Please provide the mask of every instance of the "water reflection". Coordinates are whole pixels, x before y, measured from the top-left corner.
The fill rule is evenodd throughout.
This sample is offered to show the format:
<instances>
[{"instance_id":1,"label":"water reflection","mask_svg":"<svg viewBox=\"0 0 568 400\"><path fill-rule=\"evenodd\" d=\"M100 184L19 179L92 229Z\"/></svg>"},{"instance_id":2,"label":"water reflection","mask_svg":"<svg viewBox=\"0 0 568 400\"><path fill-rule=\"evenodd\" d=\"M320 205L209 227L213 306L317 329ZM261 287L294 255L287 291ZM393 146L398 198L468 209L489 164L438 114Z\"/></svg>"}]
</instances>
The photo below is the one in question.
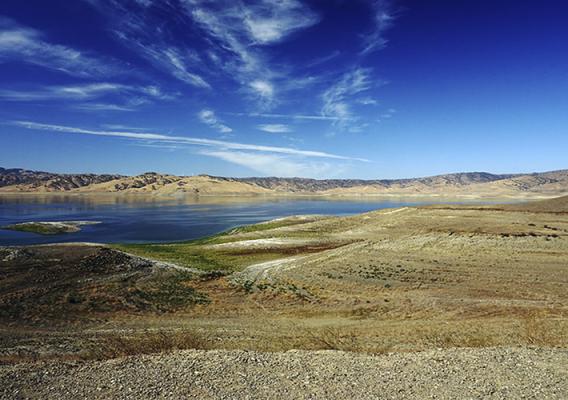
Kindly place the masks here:
<instances>
[{"instance_id":1,"label":"water reflection","mask_svg":"<svg viewBox=\"0 0 568 400\"><path fill-rule=\"evenodd\" d=\"M62 194L58 193L36 194L13 194L0 194L0 205L13 204L53 204L62 203L66 204L75 203L83 206L118 205L130 205L138 208L141 204L178 205L253 203L303 201L311 201L381 203L385 202L400 203L420 203L424 204L445 203L502 203L504 199L484 199L448 197L418 196L329 196L291 195L280 196L262 195L238 196L199 196L187 194L173 195L123 194L106 193L94 194Z\"/></svg>"}]
</instances>

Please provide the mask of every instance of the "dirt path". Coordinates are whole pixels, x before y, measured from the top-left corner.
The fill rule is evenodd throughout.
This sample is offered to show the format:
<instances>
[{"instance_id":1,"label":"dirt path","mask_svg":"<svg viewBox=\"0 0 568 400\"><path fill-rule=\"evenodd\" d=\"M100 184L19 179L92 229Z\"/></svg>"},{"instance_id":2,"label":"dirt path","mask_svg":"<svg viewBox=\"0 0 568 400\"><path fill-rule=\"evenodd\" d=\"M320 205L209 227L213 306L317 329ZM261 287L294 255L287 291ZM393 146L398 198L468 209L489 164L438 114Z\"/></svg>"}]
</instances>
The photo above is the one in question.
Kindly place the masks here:
<instances>
[{"instance_id":1,"label":"dirt path","mask_svg":"<svg viewBox=\"0 0 568 400\"><path fill-rule=\"evenodd\" d=\"M251 265L241 272L234 274L232 279L238 282L255 282L267 278L269 275L269 273L282 268L288 266L301 259L306 258L306 256L295 256L286 258L269 261Z\"/></svg>"},{"instance_id":2,"label":"dirt path","mask_svg":"<svg viewBox=\"0 0 568 400\"><path fill-rule=\"evenodd\" d=\"M383 215L387 215L394 214L405 211L410 208L408 207L400 207L402 208L397 208L393 210L387 211L380 213Z\"/></svg>"},{"instance_id":3,"label":"dirt path","mask_svg":"<svg viewBox=\"0 0 568 400\"><path fill-rule=\"evenodd\" d=\"M451 399L564 399L568 398L568 350L536 349L457 349L375 356L332 351L320 352L291 351L284 353L265 353L234 351L184 351L166 355L133 357L103 362L75 363L24 364L0 367L0 398L65 399L90 398L111 399L186 398L213 399Z\"/></svg>"}]
</instances>

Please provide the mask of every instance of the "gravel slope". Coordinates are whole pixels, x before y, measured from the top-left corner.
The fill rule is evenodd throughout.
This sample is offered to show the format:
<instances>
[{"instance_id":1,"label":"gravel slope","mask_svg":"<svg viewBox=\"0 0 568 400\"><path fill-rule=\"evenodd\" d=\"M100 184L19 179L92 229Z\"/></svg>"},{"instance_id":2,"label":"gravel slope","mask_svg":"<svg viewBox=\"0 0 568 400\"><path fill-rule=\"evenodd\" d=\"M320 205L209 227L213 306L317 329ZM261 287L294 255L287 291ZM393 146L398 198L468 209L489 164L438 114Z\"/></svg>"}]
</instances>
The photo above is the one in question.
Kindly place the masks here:
<instances>
[{"instance_id":1,"label":"gravel slope","mask_svg":"<svg viewBox=\"0 0 568 400\"><path fill-rule=\"evenodd\" d=\"M183 351L171 354L133 357L102 362L27 364L0 367L0 398L76 399L80 398L119 399L173 398L226 399L449 399L568 399L568 350L546 349L493 348L489 349L470 349L436 350L418 353L406 353L375 356L331 351L320 352L292 351L284 353L265 353L234 351Z\"/></svg>"}]
</instances>

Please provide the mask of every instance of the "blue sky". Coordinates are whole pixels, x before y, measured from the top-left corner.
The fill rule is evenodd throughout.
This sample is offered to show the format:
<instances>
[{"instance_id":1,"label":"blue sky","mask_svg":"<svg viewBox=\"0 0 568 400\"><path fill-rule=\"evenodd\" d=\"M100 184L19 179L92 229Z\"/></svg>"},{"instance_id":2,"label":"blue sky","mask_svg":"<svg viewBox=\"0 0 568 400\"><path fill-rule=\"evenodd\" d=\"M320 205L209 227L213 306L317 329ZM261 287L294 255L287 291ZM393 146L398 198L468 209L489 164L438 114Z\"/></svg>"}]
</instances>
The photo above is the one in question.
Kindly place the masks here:
<instances>
[{"instance_id":1,"label":"blue sky","mask_svg":"<svg viewBox=\"0 0 568 400\"><path fill-rule=\"evenodd\" d=\"M148 170L188 175L202 173L227 176L295 176L325 178L401 178L462 171L527 172L568 168L568 2L554 0L526 1L297 0L49 0L4 0L0 4L0 166L54 171L137 174Z\"/></svg>"}]
</instances>

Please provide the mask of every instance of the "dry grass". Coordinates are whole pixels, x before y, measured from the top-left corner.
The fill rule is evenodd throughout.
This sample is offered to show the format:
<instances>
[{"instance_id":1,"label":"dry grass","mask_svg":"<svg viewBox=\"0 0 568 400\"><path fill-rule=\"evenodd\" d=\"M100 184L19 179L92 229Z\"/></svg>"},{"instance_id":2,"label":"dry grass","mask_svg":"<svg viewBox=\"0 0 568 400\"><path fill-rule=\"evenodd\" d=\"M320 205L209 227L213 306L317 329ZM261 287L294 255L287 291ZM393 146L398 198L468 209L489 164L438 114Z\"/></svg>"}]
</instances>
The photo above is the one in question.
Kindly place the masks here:
<instances>
[{"instance_id":1,"label":"dry grass","mask_svg":"<svg viewBox=\"0 0 568 400\"><path fill-rule=\"evenodd\" d=\"M275 349L275 351L297 350L333 350L338 351L383 354L391 350L391 346L385 343L377 337L371 344L363 333L355 328L338 326L326 326L322 327L307 327L288 332L287 338L280 342L280 349Z\"/></svg>"},{"instance_id":2,"label":"dry grass","mask_svg":"<svg viewBox=\"0 0 568 400\"><path fill-rule=\"evenodd\" d=\"M211 343L205 339L203 335L194 331L139 331L134 333L122 335L117 334L109 335L95 339L86 345L86 350L80 355L84 359L91 359L100 360L145 354L167 353L178 350L199 349L207 349L211 348Z\"/></svg>"},{"instance_id":3,"label":"dry grass","mask_svg":"<svg viewBox=\"0 0 568 400\"><path fill-rule=\"evenodd\" d=\"M529 345L555 347L568 347L568 330L566 326L566 320L548 319L546 317L542 312L534 312L522 319L520 325L520 336L522 341Z\"/></svg>"},{"instance_id":4,"label":"dry grass","mask_svg":"<svg viewBox=\"0 0 568 400\"><path fill-rule=\"evenodd\" d=\"M436 348L469 348L513 346L568 347L568 319L555 317L539 312L513 318L481 318L473 320L439 319L407 319L398 321L339 317L332 318L324 314L301 317L282 317L274 314L244 315L218 319L213 316L190 319L177 314L154 317L138 317L134 320L122 319L105 326L104 333L95 331L71 336L61 335L62 342L73 342L68 351L53 347L47 352L35 352L33 342L37 342L40 348L46 348L46 337L39 334L34 340L26 336L5 341L6 346L14 350L0 355L0 363L32 362L51 359L66 360L99 360L144 354L165 353L178 350L199 349L253 350L257 351L278 352L292 350L334 350L375 354L420 351ZM52 345L57 345L57 341L52 340Z\"/></svg>"},{"instance_id":5,"label":"dry grass","mask_svg":"<svg viewBox=\"0 0 568 400\"><path fill-rule=\"evenodd\" d=\"M152 305L169 305L193 299L189 307L163 307L161 314L146 306L134 316L131 307L105 313L104 332L130 332L92 338L95 344L84 351L88 358L108 358L195 348L242 349L266 351L307 350L337 350L376 353L392 351L418 351L434 348L516 346L568 346L568 215L462 208L456 209L409 208L371 213L347 218L333 218L276 229L234 233L230 239L317 237L320 243L358 242L352 245L309 252L293 263L268 270L259 277L250 278L251 291L220 273L208 279L179 279L168 285L161 275L153 273L155 279L119 280L125 299L132 301L134 290L151 293L143 297ZM279 249L263 249L261 254L233 254L195 243L179 245L137 245L145 255L179 258L192 267L216 271L221 263L226 272L240 270L261 258L286 257L272 252ZM45 268L28 275L29 268L14 267L17 288L26 288ZM41 304L35 301L9 303L11 312L22 303L37 311L52 309L54 302L47 298ZM60 284L61 266L59 261L51 277ZM77 309L81 304L61 302L67 311ZM50 259L70 257L68 249L63 256L58 253L48 254ZM14 349L20 348L23 340L5 345ZM202 294L207 301L195 301L195 294ZM71 275L70 284L75 285L79 276ZM74 267L74 258L67 263Z\"/></svg>"},{"instance_id":6,"label":"dry grass","mask_svg":"<svg viewBox=\"0 0 568 400\"><path fill-rule=\"evenodd\" d=\"M337 325L318 328L296 328L287 332L284 340L274 338L272 343L278 343L278 347L271 350L284 351L292 349L313 350L334 350L380 354L395 351L419 351L435 348L471 348L512 346L568 347L568 321L542 318L537 316L530 316L515 320L441 321L410 321L393 326L388 323L383 326L372 321L364 320L358 325L341 326L342 322L337 320Z\"/></svg>"}]
</instances>

